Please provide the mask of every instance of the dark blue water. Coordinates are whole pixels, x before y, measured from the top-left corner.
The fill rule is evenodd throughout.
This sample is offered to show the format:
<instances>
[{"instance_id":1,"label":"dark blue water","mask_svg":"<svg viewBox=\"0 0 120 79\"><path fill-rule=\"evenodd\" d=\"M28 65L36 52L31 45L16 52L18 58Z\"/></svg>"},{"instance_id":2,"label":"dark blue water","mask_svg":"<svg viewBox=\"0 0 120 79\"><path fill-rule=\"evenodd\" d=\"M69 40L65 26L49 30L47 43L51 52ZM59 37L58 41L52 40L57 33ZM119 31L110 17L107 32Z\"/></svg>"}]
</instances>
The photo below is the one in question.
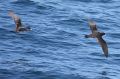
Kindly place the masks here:
<instances>
[{"instance_id":1,"label":"dark blue water","mask_svg":"<svg viewBox=\"0 0 120 79\"><path fill-rule=\"evenodd\" d=\"M120 0L0 0L0 79L119 79L120 77ZM110 56L106 59L101 49L95 39L84 39L84 35L91 32L88 26L86 18L88 17L95 20L98 26L99 30L105 32L106 34L104 37L108 44ZM29 32L19 33L14 32L15 27L14 22L8 15L8 10L12 10L21 17L23 23L31 27L32 31Z\"/></svg>"}]
</instances>

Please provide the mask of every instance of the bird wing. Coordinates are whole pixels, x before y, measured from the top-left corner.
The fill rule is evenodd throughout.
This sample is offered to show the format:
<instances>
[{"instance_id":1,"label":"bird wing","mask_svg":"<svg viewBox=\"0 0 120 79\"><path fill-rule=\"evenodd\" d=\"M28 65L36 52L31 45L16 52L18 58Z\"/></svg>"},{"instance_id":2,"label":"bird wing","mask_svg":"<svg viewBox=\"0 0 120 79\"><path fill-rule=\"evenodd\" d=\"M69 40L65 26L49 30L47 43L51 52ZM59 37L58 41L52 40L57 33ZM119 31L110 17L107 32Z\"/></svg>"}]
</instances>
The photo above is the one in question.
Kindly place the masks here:
<instances>
[{"instance_id":1,"label":"bird wing","mask_svg":"<svg viewBox=\"0 0 120 79\"><path fill-rule=\"evenodd\" d=\"M8 16L11 16L13 18L16 25L16 29L19 29L17 28L22 27L22 25L20 17L15 14L11 9L8 14L10 15Z\"/></svg>"},{"instance_id":2,"label":"bird wing","mask_svg":"<svg viewBox=\"0 0 120 79\"><path fill-rule=\"evenodd\" d=\"M103 39L102 37L99 37L97 38L99 43L101 46L105 56L108 57L108 48L107 44Z\"/></svg>"},{"instance_id":3,"label":"bird wing","mask_svg":"<svg viewBox=\"0 0 120 79\"><path fill-rule=\"evenodd\" d=\"M16 24L20 19L20 17L15 14L11 9L8 14L10 15L8 16L11 16L14 20Z\"/></svg>"},{"instance_id":4,"label":"bird wing","mask_svg":"<svg viewBox=\"0 0 120 79\"><path fill-rule=\"evenodd\" d=\"M91 31L92 31L92 33L98 30L97 29L95 22L91 20L88 21Z\"/></svg>"}]
</instances>

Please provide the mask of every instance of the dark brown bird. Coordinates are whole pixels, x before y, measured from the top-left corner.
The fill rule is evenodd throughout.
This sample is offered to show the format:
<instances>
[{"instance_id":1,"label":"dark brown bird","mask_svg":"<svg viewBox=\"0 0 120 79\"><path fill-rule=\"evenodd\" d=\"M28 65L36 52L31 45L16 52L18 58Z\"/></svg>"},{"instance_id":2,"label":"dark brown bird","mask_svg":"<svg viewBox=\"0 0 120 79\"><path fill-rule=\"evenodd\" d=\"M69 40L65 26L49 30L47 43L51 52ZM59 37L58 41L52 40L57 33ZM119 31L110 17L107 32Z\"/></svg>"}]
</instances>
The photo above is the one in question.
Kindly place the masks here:
<instances>
[{"instance_id":1,"label":"dark brown bird","mask_svg":"<svg viewBox=\"0 0 120 79\"><path fill-rule=\"evenodd\" d=\"M100 45L101 46L105 56L108 57L108 48L107 43L103 40L102 36L106 34L103 32L99 32L97 29L95 22L91 20L89 20L89 25L92 32L92 34L86 35L84 36L87 38L97 38L98 41Z\"/></svg>"},{"instance_id":2,"label":"dark brown bird","mask_svg":"<svg viewBox=\"0 0 120 79\"><path fill-rule=\"evenodd\" d=\"M17 16L11 9L8 14L10 15L8 16L11 16L14 20L16 27L15 31L17 32L24 31L30 31L30 27L24 27L19 16Z\"/></svg>"}]
</instances>

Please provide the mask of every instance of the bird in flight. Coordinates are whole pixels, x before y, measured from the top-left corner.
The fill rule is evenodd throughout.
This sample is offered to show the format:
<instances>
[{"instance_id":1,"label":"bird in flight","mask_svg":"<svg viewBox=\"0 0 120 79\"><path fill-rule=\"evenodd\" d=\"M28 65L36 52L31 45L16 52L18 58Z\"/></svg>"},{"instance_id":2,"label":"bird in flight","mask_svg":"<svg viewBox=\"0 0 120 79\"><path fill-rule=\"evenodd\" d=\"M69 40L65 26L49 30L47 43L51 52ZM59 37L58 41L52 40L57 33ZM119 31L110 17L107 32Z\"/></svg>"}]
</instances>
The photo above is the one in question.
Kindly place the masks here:
<instances>
[{"instance_id":1,"label":"bird in flight","mask_svg":"<svg viewBox=\"0 0 120 79\"><path fill-rule=\"evenodd\" d=\"M86 35L85 34L85 38L96 38L98 42L102 48L103 51L105 56L108 57L108 47L106 41L101 37L106 34L103 32L99 32L97 29L96 23L92 20L89 20L88 23L92 32L92 34Z\"/></svg>"},{"instance_id":2,"label":"bird in flight","mask_svg":"<svg viewBox=\"0 0 120 79\"><path fill-rule=\"evenodd\" d=\"M10 15L8 16L11 16L14 20L16 27L15 31L17 32L24 31L30 31L30 27L24 27L19 16L17 16L11 9L8 14Z\"/></svg>"}]
</instances>

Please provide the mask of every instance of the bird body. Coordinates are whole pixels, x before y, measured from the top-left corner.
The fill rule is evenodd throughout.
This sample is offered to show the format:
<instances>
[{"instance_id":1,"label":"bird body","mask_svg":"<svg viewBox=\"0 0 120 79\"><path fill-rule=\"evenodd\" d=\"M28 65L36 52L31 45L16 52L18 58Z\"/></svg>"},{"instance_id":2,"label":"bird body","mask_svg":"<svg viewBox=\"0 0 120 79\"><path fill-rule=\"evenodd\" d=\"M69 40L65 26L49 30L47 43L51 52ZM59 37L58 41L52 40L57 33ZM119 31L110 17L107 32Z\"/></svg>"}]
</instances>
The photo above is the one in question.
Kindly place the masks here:
<instances>
[{"instance_id":1,"label":"bird body","mask_svg":"<svg viewBox=\"0 0 120 79\"><path fill-rule=\"evenodd\" d=\"M17 16L11 9L9 12L9 15L13 18L16 25L16 27L15 31L17 32L26 31L30 31L31 30L30 27L24 27L19 16Z\"/></svg>"},{"instance_id":2,"label":"bird body","mask_svg":"<svg viewBox=\"0 0 120 79\"><path fill-rule=\"evenodd\" d=\"M97 29L95 22L91 21L89 21L89 25L92 32L92 34L86 35L84 36L87 38L95 38L99 41L98 42L102 48L103 51L105 56L108 57L108 48L107 43L103 40L102 36L106 34L103 32L99 32Z\"/></svg>"},{"instance_id":3,"label":"bird body","mask_svg":"<svg viewBox=\"0 0 120 79\"><path fill-rule=\"evenodd\" d=\"M97 31L91 34L87 35L84 36L87 38L91 37L92 38L100 38L98 37L102 36L106 34L103 32L99 32Z\"/></svg>"}]
</instances>

